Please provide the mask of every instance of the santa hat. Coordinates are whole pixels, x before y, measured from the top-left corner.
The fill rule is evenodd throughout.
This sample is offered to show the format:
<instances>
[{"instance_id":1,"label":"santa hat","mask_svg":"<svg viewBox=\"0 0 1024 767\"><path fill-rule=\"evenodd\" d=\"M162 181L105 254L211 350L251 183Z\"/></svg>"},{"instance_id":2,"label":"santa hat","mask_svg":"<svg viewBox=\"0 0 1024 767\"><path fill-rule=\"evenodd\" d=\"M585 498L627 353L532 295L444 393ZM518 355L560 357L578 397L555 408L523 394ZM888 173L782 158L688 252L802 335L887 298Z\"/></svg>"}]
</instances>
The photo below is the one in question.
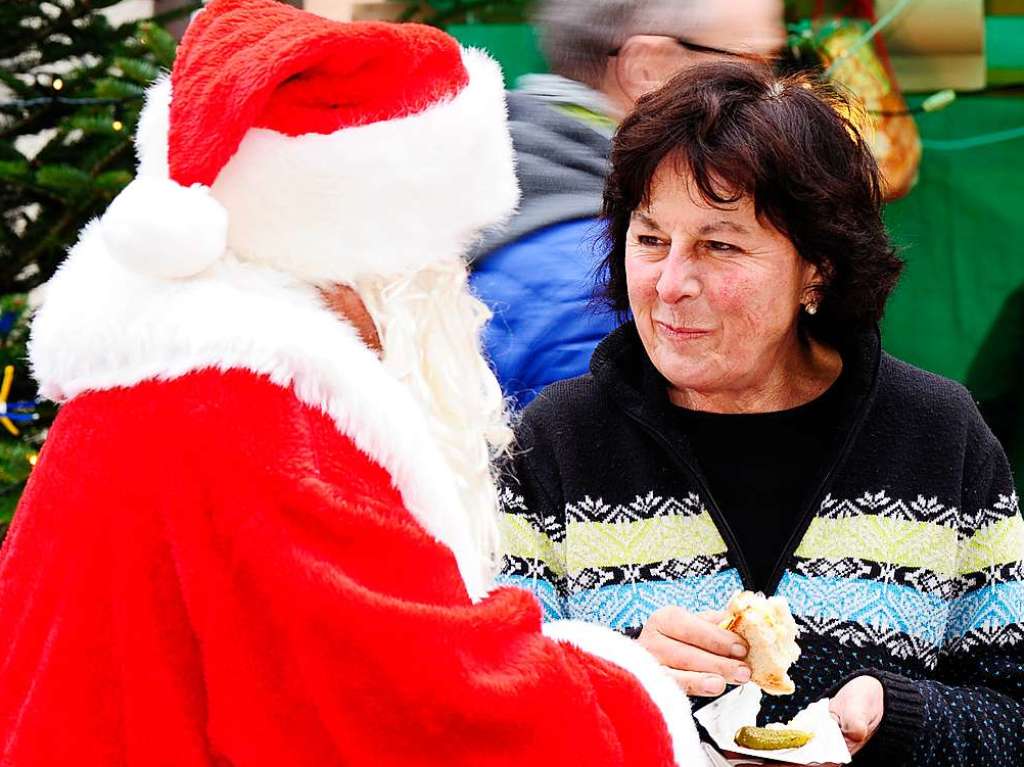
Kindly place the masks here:
<instances>
[{"instance_id":1,"label":"santa hat","mask_svg":"<svg viewBox=\"0 0 1024 767\"><path fill-rule=\"evenodd\" d=\"M271 0L213 0L192 22L180 46L171 76L150 89L136 139L140 162L139 175L114 201L100 223L110 255L131 269L160 278L185 278L204 271L230 250L239 259L268 265L314 283L353 282L362 276L409 272L441 259L460 256L481 230L509 216L518 199L500 70L483 52L463 49L441 30L416 24L338 23Z\"/></svg>"}]
</instances>

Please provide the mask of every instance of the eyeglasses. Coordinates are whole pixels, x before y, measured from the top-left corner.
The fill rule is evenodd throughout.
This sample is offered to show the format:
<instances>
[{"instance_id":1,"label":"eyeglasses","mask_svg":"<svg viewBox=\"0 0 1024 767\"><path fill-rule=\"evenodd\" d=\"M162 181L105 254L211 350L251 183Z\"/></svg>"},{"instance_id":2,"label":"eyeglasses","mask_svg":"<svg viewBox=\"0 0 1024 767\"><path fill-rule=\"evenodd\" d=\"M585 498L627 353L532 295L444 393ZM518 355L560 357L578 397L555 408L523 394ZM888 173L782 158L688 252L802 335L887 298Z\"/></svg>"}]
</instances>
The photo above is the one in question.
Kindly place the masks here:
<instances>
[{"instance_id":1,"label":"eyeglasses","mask_svg":"<svg viewBox=\"0 0 1024 767\"><path fill-rule=\"evenodd\" d=\"M746 52L734 51L705 45L693 42L684 38L669 36L671 35L655 35L657 36L668 37L672 39L683 48L691 52L724 56L744 60L762 62L769 58L762 55ZM621 51L621 46L609 51L607 55L611 58L619 55Z\"/></svg>"}]
</instances>

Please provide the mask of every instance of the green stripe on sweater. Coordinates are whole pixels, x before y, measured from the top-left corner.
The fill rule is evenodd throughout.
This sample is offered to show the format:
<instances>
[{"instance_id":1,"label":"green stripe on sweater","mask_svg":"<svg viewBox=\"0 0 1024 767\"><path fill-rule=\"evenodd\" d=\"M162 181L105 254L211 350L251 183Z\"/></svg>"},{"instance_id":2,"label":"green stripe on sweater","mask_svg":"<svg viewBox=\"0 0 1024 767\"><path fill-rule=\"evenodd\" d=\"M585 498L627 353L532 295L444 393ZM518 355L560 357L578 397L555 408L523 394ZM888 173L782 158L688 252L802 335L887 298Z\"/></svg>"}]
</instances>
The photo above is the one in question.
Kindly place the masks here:
<instances>
[{"instance_id":1,"label":"green stripe on sweater","mask_svg":"<svg viewBox=\"0 0 1024 767\"><path fill-rule=\"evenodd\" d=\"M571 573L586 569L634 564L641 565L672 559L684 560L724 553L726 546L709 514L705 512L695 516L672 516L617 523L587 522L568 522L566 545L567 568Z\"/></svg>"},{"instance_id":2,"label":"green stripe on sweater","mask_svg":"<svg viewBox=\"0 0 1024 767\"><path fill-rule=\"evenodd\" d=\"M504 513L499 515L499 528L502 539L503 550L507 555L543 561L557 576L565 575L565 569L560 551L560 546L545 534L532 527L525 516Z\"/></svg>"},{"instance_id":3,"label":"green stripe on sweater","mask_svg":"<svg viewBox=\"0 0 1024 767\"><path fill-rule=\"evenodd\" d=\"M956 575L958 546L957 530L929 523L908 521L881 516L858 516L842 519L814 518L795 554L800 557L838 560L847 557L918 568L925 568L950 577Z\"/></svg>"},{"instance_id":4,"label":"green stripe on sweater","mask_svg":"<svg viewBox=\"0 0 1024 767\"><path fill-rule=\"evenodd\" d=\"M964 545L958 569L960 574L967 574L984 570L989 567L1010 563L1024 559L1024 519L1019 514L1001 520L976 531Z\"/></svg>"}]
</instances>

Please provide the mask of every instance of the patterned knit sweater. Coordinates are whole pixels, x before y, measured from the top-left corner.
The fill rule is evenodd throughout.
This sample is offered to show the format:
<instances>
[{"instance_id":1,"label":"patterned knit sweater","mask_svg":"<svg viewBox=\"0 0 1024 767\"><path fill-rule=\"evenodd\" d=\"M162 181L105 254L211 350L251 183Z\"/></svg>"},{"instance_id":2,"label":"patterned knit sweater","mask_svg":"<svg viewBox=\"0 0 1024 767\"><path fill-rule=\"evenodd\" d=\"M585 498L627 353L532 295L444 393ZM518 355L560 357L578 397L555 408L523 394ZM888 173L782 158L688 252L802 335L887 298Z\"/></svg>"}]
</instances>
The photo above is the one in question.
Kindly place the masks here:
<instances>
[{"instance_id":1,"label":"patterned knit sweater","mask_svg":"<svg viewBox=\"0 0 1024 767\"><path fill-rule=\"evenodd\" d=\"M823 457L817 489L776 568L769 591L787 597L801 630L802 655L792 673L798 689L793 696L766 699L761 718L779 722L861 673L876 676L885 688L885 714L880 729L854 763L923 767L1024 765L1024 526L1005 455L962 386L914 368L881 352L877 331L854 340L841 350L850 380L831 451ZM633 325L625 324L597 347L589 375L550 386L525 412L518 429L518 449L503 483L504 582L527 588L539 598L547 619L575 618L607 625L635 636L652 611L672 603L694 611L722 608L732 592L750 584L749 569L692 456L684 434L675 432L663 381L647 360Z\"/></svg>"}]
</instances>

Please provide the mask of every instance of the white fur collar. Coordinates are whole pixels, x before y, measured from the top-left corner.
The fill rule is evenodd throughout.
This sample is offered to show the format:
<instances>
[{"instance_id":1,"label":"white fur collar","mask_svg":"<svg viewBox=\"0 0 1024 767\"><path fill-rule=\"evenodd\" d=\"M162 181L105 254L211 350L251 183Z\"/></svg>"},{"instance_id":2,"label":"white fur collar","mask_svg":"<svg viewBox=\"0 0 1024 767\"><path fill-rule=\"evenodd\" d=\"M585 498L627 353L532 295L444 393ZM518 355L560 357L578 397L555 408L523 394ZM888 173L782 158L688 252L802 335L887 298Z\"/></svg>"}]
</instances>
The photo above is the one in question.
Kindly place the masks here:
<instances>
[{"instance_id":1,"label":"white fur collar","mask_svg":"<svg viewBox=\"0 0 1024 767\"><path fill-rule=\"evenodd\" d=\"M176 281L159 280L126 270L107 255L95 221L84 230L80 240L47 288L44 302L33 323L29 357L42 395L61 403L87 391L130 386L149 379L172 379L202 368L243 369L268 376L277 386L290 387L300 400L329 414L341 432L390 473L409 510L430 534L453 551L471 598L479 599L488 588L467 529L451 513L459 507L454 477L441 459L419 406L357 337L354 330L331 313L323 304L314 287L267 268L226 258L195 278Z\"/></svg>"}]
</instances>

